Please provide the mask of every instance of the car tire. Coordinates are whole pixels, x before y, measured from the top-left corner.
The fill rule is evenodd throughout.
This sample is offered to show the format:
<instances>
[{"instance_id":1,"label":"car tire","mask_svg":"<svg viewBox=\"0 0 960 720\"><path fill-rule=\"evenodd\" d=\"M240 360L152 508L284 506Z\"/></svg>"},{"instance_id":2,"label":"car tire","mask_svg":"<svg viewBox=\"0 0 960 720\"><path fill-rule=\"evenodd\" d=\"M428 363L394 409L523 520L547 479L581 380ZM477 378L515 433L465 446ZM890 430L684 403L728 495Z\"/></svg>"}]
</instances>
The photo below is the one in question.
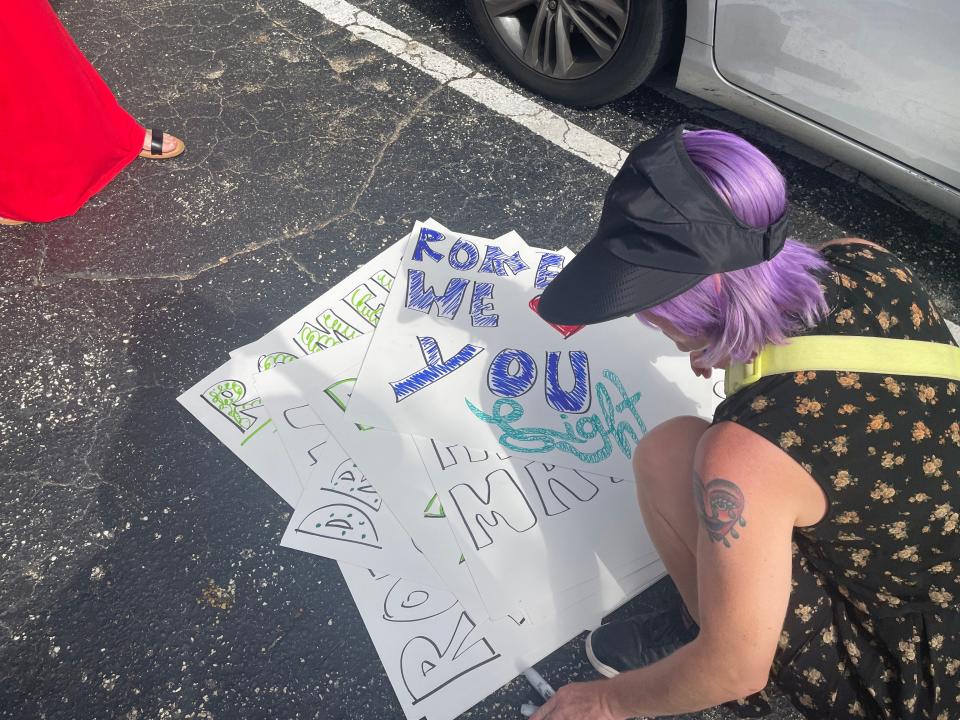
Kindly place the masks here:
<instances>
[{"instance_id":1,"label":"car tire","mask_svg":"<svg viewBox=\"0 0 960 720\"><path fill-rule=\"evenodd\" d=\"M633 90L672 57L679 45L678 33L682 30L684 6L682 0L626 0L627 15L615 51L596 69L581 77L568 79L552 76L526 62L516 46L518 39L511 48L498 25L502 18L493 18L488 10L490 0L465 0L468 13L481 39L498 64L520 84L541 95L564 104L577 107L597 106L619 98ZM580 3L584 0L559 0L560 3ZM515 27L520 24L510 17ZM538 12L539 5L532 3Z\"/></svg>"}]
</instances>

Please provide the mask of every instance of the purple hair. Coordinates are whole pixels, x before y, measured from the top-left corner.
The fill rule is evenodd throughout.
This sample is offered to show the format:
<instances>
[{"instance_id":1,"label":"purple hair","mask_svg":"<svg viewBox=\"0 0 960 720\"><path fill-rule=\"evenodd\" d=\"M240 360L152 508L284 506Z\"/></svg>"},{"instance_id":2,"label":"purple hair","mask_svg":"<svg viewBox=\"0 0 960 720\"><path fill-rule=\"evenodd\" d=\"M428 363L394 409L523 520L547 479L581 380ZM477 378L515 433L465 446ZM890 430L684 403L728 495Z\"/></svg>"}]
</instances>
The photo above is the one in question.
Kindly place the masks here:
<instances>
[{"instance_id":1,"label":"purple hair","mask_svg":"<svg viewBox=\"0 0 960 720\"><path fill-rule=\"evenodd\" d=\"M700 362L716 367L726 360L748 361L768 343L783 344L789 336L814 324L829 311L816 273L827 270L828 264L817 250L789 238L780 252L770 261L751 267L710 276L681 294L643 312L668 322L690 338L707 338L708 344ZM749 225L763 227L776 221L786 209L786 182L774 163L746 140L716 129L685 132L683 141L689 156L737 217Z\"/></svg>"}]
</instances>

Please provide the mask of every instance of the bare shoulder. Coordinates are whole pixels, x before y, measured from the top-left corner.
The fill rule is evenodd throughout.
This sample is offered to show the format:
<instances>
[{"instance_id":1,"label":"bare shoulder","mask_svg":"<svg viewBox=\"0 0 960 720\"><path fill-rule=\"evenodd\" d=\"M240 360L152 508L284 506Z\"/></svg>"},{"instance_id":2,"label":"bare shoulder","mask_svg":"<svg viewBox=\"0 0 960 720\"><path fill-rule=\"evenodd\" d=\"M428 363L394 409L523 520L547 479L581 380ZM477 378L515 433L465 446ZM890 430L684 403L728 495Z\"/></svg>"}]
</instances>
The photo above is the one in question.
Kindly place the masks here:
<instances>
[{"instance_id":1,"label":"bare shoulder","mask_svg":"<svg viewBox=\"0 0 960 720\"><path fill-rule=\"evenodd\" d=\"M703 435L697 448L695 463L698 475L706 482L711 478L724 478L736 483L740 492L750 495L768 507L769 511L789 515L792 523L799 526L812 524L819 520L826 508L823 492L814 478L795 460L780 448L755 432L734 422L724 421L711 426Z\"/></svg>"},{"instance_id":2,"label":"bare shoulder","mask_svg":"<svg viewBox=\"0 0 960 720\"><path fill-rule=\"evenodd\" d=\"M747 470L759 465L766 467L780 459L776 455L783 455L782 451L774 446L763 437L736 422L724 421L712 425L702 436L696 452L706 462L715 463L739 469Z\"/></svg>"},{"instance_id":3,"label":"bare shoulder","mask_svg":"<svg viewBox=\"0 0 960 720\"><path fill-rule=\"evenodd\" d=\"M865 245L877 249L881 251L888 252L884 247L876 243L860 238L839 238L822 243L817 248L821 250L827 247L837 245L846 245L850 244Z\"/></svg>"}]
</instances>

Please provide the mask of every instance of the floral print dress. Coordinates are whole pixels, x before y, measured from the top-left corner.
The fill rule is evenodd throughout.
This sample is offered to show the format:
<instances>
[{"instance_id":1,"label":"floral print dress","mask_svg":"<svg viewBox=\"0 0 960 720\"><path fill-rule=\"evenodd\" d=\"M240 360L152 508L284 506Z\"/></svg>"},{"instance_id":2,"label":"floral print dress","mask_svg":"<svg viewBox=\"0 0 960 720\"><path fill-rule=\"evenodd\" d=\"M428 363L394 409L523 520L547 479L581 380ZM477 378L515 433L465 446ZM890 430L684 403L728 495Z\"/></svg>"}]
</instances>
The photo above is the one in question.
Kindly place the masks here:
<instances>
[{"instance_id":1,"label":"floral print dress","mask_svg":"<svg viewBox=\"0 0 960 720\"><path fill-rule=\"evenodd\" d=\"M770 678L807 718L922 718L960 720L960 389L958 381L869 373L812 371L766 377L722 402L713 421L735 421L776 444L806 469L824 490L829 508L821 522L794 531L792 593ZM862 244L846 243L823 248L832 270L821 280L831 312L810 334L865 335L956 344L934 303L897 256ZM742 716L756 716L768 711L765 692L728 706Z\"/></svg>"}]
</instances>

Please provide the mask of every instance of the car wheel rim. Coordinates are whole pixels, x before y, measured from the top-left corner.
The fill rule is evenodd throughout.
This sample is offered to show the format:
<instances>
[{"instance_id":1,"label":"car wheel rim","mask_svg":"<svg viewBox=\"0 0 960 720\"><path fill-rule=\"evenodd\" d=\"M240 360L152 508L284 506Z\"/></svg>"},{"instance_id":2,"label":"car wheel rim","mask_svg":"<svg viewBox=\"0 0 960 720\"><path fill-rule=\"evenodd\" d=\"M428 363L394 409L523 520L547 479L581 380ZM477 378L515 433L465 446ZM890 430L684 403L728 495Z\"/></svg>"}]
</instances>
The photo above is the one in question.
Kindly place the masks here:
<instances>
[{"instance_id":1,"label":"car wheel rim","mask_svg":"<svg viewBox=\"0 0 960 720\"><path fill-rule=\"evenodd\" d=\"M628 0L483 0L487 13L496 32L504 42L527 66L548 77L563 80L574 80L590 75L606 65L618 48L623 36L628 16Z\"/></svg>"}]
</instances>

